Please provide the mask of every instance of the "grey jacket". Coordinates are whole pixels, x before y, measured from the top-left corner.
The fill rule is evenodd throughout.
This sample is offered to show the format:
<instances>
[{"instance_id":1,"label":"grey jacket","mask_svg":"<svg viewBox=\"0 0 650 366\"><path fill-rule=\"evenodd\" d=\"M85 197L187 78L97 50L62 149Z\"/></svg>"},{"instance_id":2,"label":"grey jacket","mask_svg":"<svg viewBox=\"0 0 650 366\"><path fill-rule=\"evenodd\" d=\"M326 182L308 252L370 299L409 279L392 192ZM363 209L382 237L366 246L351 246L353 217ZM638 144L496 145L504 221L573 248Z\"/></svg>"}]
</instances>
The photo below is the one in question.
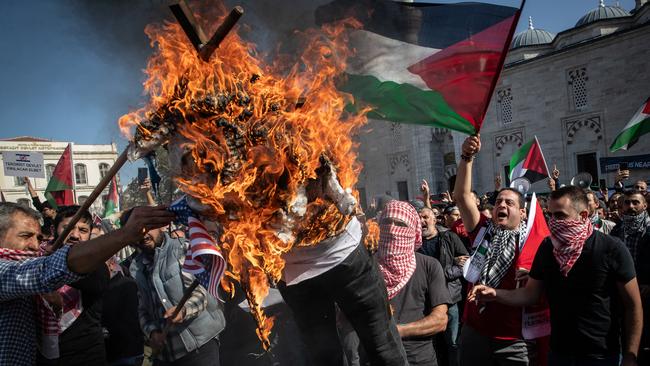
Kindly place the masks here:
<instances>
[{"instance_id":1,"label":"grey jacket","mask_svg":"<svg viewBox=\"0 0 650 366\"><path fill-rule=\"evenodd\" d=\"M183 260L185 256L185 243L180 240L170 238L166 233L163 244L155 249L153 260L153 269L150 276L145 264L147 260L142 252L136 256L130 267L131 274L138 285L140 322L144 333L147 337L154 330L161 330L160 309L161 303L165 310L177 305L183 296L184 289L193 281L193 275L186 273L181 273ZM205 291L204 287L200 286L196 289L200 291L197 297L201 304L197 305L201 309L188 319L175 327L179 334L186 352L192 352L216 337L225 328L225 319L222 308L216 299Z\"/></svg>"}]
</instances>

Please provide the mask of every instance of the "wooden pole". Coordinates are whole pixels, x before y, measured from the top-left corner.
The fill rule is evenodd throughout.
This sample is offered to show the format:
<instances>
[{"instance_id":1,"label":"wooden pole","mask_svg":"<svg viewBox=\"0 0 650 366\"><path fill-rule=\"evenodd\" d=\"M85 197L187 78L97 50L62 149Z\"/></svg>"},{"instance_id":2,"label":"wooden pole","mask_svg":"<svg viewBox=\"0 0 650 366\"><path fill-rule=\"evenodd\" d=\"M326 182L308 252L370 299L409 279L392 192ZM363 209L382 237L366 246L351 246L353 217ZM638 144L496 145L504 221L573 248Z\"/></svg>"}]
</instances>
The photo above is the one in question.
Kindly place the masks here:
<instances>
[{"instance_id":1,"label":"wooden pole","mask_svg":"<svg viewBox=\"0 0 650 366\"><path fill-rule=\"evenodd\" d=\"M128 159L129 144L121 154L100 182L94 189L88 197L88 199L81 206L55 241L52 246L52 250L56 250L62 246L64 241L81 218L83 215L84 211L88 210L89 208L100 195L112 179L126 162Z\"/></svg>"}]
</instances>

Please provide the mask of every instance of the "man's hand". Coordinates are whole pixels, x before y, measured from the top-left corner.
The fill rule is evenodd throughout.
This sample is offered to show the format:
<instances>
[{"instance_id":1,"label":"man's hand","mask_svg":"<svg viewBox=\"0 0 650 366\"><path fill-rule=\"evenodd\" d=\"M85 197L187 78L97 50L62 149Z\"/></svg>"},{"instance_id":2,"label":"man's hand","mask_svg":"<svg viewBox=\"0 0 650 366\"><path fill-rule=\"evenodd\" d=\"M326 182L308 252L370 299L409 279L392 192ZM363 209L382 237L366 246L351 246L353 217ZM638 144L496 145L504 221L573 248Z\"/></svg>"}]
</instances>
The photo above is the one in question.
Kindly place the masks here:
<instances>
[{"instance_id":1,"label":"man's hand","mask_svg":"<svg viewBox=\"0 0 650 366\"><path fill-rule=\"evenodd\" d=\"M630 173L628 169L623 169L625 170L618 169L616 179L615 177L615 181L616 183L620 183L624 180L628 179L630 175Z\"/></svg>"},{"instance_id":2,"label":"man's hand","mask_svg":"<svg viewBox=\"0 0 650 366\"><path fill-rule=\"evenodd\" d=\"M554 164L552 172L552 176L551 177L555 180L559 179L560 175L560 171L557 168L555 164Z\"/></svg>"},{"instance_id":3,"label":"man's hand","mask_svg":"<svg viewBox=\"0 0 650 366\"><path fill-rule=\"evenodd\" d=\"M146 178L143 183L139 188L143 193L149 192L152 188L151 181L149 178Z\"/></svg>"},{"instance_id":4,"label":"man's hand","mask_svg":"<svg viewBox=\"0 0 650 366\"><path fill-rule=\"evenodd\" d=\"M480 134L475 135L467 137L463 143L462 148L462 154L466 156L472 156L476 154L480 151L481 147Z\"/></svg>"},{"instance_id":5,"label":"man's hand","mask_svg":"<svg viewBox=\"0 0 650 366\"><path fill-rule=\"evenodd\" d=\"M467 299L468 302L490 302L496 300L496 289L483 285L475 285L472 289Z\"/></svg>"},{"instance_id":6,"label":"man's hand","mask_svg":"<svg viewBox=\"0 0 650 366\"><path fill-rule=\"evenodd\" d=\"M501 189L502 183L502 179L500 175L497 175L495 178L495 191L499 191Z\"/></svg>"},{"instance_id":7,"label":"man's hand","mask_svg":"<svg viewBox=\"0 0 650 366\"><path fill-rule=\"evenodd\" d=\"M426 179L423 179L421 183L420 189L426 199L428 199L430 195L430 192L428 182L427 183Z\"/></svg>"},{"instance_id":8,"label":"man's hand","mask_svg":"<svg viewBox=\"0 0 650 366\"><path fill-rule=\"evenodd\" d=\"M123 229L126 232L130 242L135 243L139 242L147 231L163 227L169 224L174 218L176 214L169 212L165 206L156 206L152 207L146 206L141 206L134 208L126 224Z\"/></svg>"},{"instance_id":9,"label":"man's hand","mask_svg":"<svg viewBox=\"0 0 650 366\"><path fill-rule=\"evenodd\" d=\"M161 349L162 350L166 342L166 335L161 331L159 330L155 330L150 333L149 342L149 344L152 349L154 353L158 353Z\"/></svg>"},{"instance_id":10,"label":"man's hand","mask_svg":"<svg viewBox=\"0 0 650 366\"><path fill-rule=\"evenodd\" d=\"M177 307L175 306L166 311L164 315L164 318L171 324L179 324L183 322L185 320L186 312L184 307L180 309L180 310L174 317L173 314Z\"/></svg>"},{"instance_id":11,"label":"man's hand","mask_svg":"<svg viewBox=\"0 0 650 366\"><path fill-rule=\"evenodd\" d=\"M603 200L606 204L608 202L609 198L609 192L607 187L601 187L599 190L603 198Z\"/></svg>"},{"instance_id":12,"label":"man's hand","mask_svg":"<svg viewBox=\"0 0 650 366\"><path fill-rule=\"evenodd\" d=\"M459 256L454 258L454 261L458 266L463 267L465 263L469 257L470 256Z\"/></svg>"},{"instance_id":13,"label":"man's hand","mask_svg":"<svg viewBox=\"0 0 650 366\"><path fill-rule=\"evenodd\" d=\"M452 202L451 197L449 191L446 191L442 193L441 198L442 202L448 202L446 203Z\"/></svg>"}]
</instances>

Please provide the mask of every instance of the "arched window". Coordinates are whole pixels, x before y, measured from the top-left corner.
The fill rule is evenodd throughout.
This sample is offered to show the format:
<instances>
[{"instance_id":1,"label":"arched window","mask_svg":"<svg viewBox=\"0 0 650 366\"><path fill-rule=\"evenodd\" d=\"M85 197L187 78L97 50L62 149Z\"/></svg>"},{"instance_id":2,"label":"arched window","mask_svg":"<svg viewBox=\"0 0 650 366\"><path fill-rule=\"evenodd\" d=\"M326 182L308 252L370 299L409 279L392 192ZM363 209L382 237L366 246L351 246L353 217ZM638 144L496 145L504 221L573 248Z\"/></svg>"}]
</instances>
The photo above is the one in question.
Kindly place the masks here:
<instances>
[{"instance_id":1,"label":"arched window","mask_svg":"<svg viewBox=\"0 0 650 366\"><path fill-rule=\"evenodd\" d=\"M48 182L51 178L56 167L56 165L54 164L47 164L45 168L46 170L46 178Z\"/></svg>"},{"instance_id":2,"label":"arched window","mask_svg":"<svg viewBox=\"0 0 650 366\"><path fill-rule=\"evenodd\" d=\"M86 185L87 183L87 170L85 165L83 164L75 164L75 178L76 184L81 185Z\"/></svg>"},{"instance_id":3,"label":"arched window","mask_svg":"<svg viewBox=\"0 0 650 366\"><path fill-rule=\"evenodd\" d=\"M100 177L103 178L107 173L110 167L109 166L107 163L100 163L99 166Z\"/></svg>"}]
</instances>

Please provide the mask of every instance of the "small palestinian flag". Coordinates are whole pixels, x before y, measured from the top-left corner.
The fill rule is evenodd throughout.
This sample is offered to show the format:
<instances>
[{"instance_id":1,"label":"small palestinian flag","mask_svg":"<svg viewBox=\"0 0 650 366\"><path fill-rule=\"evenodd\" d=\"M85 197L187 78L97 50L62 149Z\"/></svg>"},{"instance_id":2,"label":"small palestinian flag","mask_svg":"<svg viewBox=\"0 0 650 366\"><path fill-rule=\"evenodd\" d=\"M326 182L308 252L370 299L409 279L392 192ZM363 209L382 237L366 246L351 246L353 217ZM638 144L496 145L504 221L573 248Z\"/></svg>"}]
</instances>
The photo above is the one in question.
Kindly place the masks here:
<instances>
[{"instance_id":1,"label":"small palestinian flag","mask_svg":"<svg viewBox=\"0 0 650 366\"><path fill-rule=\"evenodd\" d=\"M339 90L352 94L354 100L351 110L371 107L368 118L440 127L471 134L479 131L520 14L520 8L482 3L435 3L401 2L386 0L337 0L316 9L316 24L325 24L352 17L362 22L362 28L350 33L350 47L355 48L355 54L348 62L346 74L339 86Z\"/></svg>"},{"instance_id":2,"label":"small palestinian flag","mask_svg":"<svg viewBox=\"0 0 650 366\"><path fill-rule=\"evenodd\" d=\"M535 136L532 140L522 146L513 156L510 161L509 168L509 175L510 181L520 177L525 177L532 183L542 180L550 176L547 165L542 152L539 142Z\"/></svg>"},{"instance_id":3,"label":"small palestinian flag","mask_svg":"<svg viewBox=\"0 0 650 366\"><path fill-rule=\"evenodd\" d=\"M639 109L632 119L627 124L620 133L619 133L610 147L610 151L614 152L620 149L626 150L634 145L642 135L650 133L650 98L648 98Z\"/></svg>"},{"instance_id":4,"label":"small palestinian flag","mask_svg":"<svg viewBox=\"0 0 650 366\"><path fill-rule=\"evenodd\" d=\"M118 210L118 206L119 198L117 190L116 177L113 177L109 189L109 193L105 203L105 207L103 215L104 219L105 218L117 212Z\"/></svg>"},{"instance_id":5,"label":"small palestinian flag","mask_svg":"<svg viewBox=\"0 0 650 366\"><path fill-rule=\"evenodd\" d=\"M71 144L68 144L56 166L49 181L44 194L49 203L56 209L59 205L66 206L74 204L74 195L72 190L73 186L72 177L72 167Z\"/></svg>"}]
</instances>

